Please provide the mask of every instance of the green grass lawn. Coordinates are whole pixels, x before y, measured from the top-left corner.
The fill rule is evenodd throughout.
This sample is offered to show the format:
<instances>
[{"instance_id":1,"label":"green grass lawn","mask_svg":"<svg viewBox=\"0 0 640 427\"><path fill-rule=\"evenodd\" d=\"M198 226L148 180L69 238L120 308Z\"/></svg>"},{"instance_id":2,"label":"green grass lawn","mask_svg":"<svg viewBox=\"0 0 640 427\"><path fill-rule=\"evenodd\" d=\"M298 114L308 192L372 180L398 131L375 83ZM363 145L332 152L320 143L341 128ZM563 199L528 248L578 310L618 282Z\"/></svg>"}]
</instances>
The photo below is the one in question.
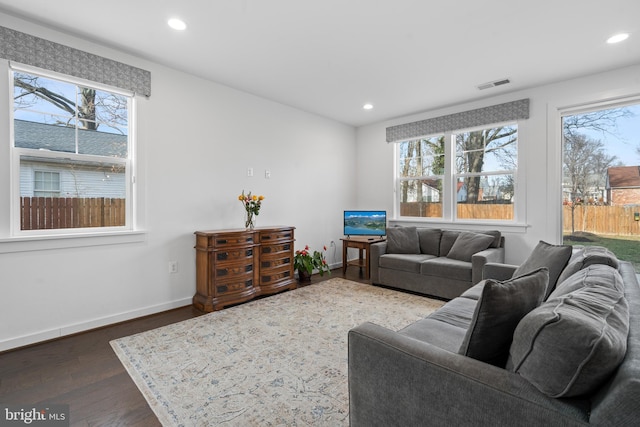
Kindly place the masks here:
<instances>
[{"instance_id":1,"label":"green grass lawn","mask_svg":"<svg viewBox=\"0 0 640 427\"><path fill-rule=\"evenodd\" d=\"M582 232L577 232L572 235L564 235L564 243L574 245L597 246L602 246L607 248L615 254L618 259L631 262L634 266L636 272L640 272L640 236L602 236L590 233Z\"/></svg>"}]
</instances>

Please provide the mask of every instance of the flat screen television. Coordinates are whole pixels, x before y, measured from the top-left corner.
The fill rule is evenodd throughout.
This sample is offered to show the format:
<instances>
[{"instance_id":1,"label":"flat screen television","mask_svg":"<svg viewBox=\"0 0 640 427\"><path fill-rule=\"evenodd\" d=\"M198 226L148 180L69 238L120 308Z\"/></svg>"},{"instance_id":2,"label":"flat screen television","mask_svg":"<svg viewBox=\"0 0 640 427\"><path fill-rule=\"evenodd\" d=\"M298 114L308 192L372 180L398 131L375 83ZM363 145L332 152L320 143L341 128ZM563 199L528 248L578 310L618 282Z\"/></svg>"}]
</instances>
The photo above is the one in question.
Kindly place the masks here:
<instances>
[{"instance_id":1,"label":"flat screen television","mask_svg":"<svg viewBox=\"0 0 640 427\"><path fill-rule=\"evenodd\" d=\"M387 222L386 217L386 211L374 210L344 210L344 235L349 236L386 236L386 226Z\"/></svg>"}]
</instances>

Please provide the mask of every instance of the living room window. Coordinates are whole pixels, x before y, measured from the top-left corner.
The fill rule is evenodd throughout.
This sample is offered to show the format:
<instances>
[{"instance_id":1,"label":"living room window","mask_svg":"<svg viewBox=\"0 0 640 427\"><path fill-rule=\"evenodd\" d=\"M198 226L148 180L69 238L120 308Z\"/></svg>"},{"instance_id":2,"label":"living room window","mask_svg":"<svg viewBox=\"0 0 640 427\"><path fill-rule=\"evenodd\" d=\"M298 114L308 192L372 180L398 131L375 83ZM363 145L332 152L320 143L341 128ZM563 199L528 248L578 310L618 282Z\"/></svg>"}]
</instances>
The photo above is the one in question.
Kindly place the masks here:
<instances>
[{"instance_id":1,"label":"living room window","mask_svg":"<svg viewBox=\"0 0 640 427\"><path fill-rule=\"evenodd\" d=\"M11 70L13 85L12 155L13 171L13 198L14 228L17 233L32 233L81 232L88 229L121 230L132 229L132 180L133 172L131 130L133 94L125 91L51 72L13 66Z\"/></svg>"},{"instance_id":2,"label":"living room window","mask_svg":"<svg viewBox=\"0 0 640 427\"><path fill-rule=\"evenodd\" d=\"M453 131L438 135L404 141L397 144L397 208L401 217L437 218L447 220L474 220L513 221L514 215L517 163L517 144L518 128L516 123L506 123L459 131Z\"/></svg>"}]
</instances>

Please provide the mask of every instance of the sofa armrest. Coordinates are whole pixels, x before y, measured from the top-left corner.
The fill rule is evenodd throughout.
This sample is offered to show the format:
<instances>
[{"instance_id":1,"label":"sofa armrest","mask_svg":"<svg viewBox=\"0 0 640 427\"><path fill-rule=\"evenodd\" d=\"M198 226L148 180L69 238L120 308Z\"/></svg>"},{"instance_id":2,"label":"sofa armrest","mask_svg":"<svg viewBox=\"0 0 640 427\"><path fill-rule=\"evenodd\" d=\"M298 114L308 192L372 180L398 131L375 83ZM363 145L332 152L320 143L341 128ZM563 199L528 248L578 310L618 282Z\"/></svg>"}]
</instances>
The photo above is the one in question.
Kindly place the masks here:
<instances>
[{"instance_id":1,"label":"sofa armrest","mask_svg":"<svg viewBox=\"0 0 640 427\"><path fill-rule=\"evenodd\" d=\"M587 420L586 410L575 403L546 397L520 376L499 368L440 348L371 323L364 323L348 332L348 373L350 406L349 415L351 427L428 425L433 426L480 426L583 425Z\"/></svg>"},{"instance_id":2,"label":"sofa armrest","mask_svg":"<svg viewBox=\"0 0 640 427\"><path fill-rule=\"evenodd\" d=\"M490 248L472 255L472 285L475 285L483 279L483 274L484 266L488 263L500 263L504 262L505 250L503 247L498 248Z\"/></svg>"},{"instance_id":3,"label":"sofa armrest","mask_svg":"<svg viewBox=\"0 0 640 427\"><path fill-rule=\"evenodd\" d=\"M490 262L485 264L482 279L493 279L501 281L511 279L518 266L516 265L497 263Z\"/></svg>"},{"instance_id":4,"label":"sofa armrest","mask_svg":"<svg viewBox=\"0 0 640 427\"><path fill-rule=\"evenodd\" d=\"M379 260L380 256L386 253L387 242L385 241L383 242L375 243L370 245L370 249L368 255L366 256L370 256L369 264L370 270L370 277L371 283L379 283L379 270L378 272L379 264Z\"/></svg>"}]
</instances>

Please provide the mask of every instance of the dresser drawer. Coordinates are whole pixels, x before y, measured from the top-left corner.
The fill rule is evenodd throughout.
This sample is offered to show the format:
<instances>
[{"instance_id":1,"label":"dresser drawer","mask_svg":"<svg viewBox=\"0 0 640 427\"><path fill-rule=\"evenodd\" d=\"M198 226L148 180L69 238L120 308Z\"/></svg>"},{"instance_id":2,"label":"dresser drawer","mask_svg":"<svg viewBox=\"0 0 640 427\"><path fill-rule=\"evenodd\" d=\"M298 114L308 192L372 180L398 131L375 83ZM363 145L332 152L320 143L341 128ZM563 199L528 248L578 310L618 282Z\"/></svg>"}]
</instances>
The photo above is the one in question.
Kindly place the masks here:
<instances>
[{"instance_id":1,"label":"dresser drawer","mask_svg":"<svg viewBox=\"0 0 640 427\"><path fill-rule=\"evenodd\" d=\"M242 264L234 263L222 263L216 265L214 269L213 274L216 280L231 277L241 277L246 274L252 275L254 268L253 263L240 263Z\"/></svg>"},{"instance_id":2,"label":"dresser drawer","mask_svg":"<svg viewBox=\"0 0 640 427\"><path fill-rule=\"evenodd\" d=\"M230 280L216 280L216 282L213 286L215 287L215 296L220 297L234 293L239 293L244 292L253 288L255 284L253 278L253 274L250 275L239 280L237 277Z\"/></svg>"},{"instance_id":3,"label":"dresser drawer","mask_svg":"<svg viewBox=\"0 0 640 427\"><path fill-rule=\"evenodd\" d=\"M266 256L291 253L292 249L293 242L284 242L284 243L265 245L261 246L260 249L261 254Z\"/></svg>"},{"instance_id":4,"label":"dresser drawer","mask_svg":"<svg viewBox=\"0 0 640 427\"><path fill-rule=\"evenodd\" d=\"M287 265L287 266L292 264L292 258L288 252L284 254L277 254L274 256L265 256L261 257L260 262L260 266L261 270L275 268L282 266Z\"/></svg>"},{"instance_id":5,"label":"dresser drawer","mask_svg":"<svg viewBox=\"0 0 640 427\"><path fill-rule=\"evenodd\" d=\"M243 246L255 244L255 234L251 232L245 233L236 233L222 234L215 236L210 237L210 246L219 249L229 247L239 246Z\"/></svg>"},{"instance_id":6,"label":"dresser drawer","mask_svg":"<svg viewBox=\"0 0 640 427\"><path fill-rule=\"evenodd\" d=\"M261 284L270 285L278 282L285 281L290 281L292 278L292 269L290 265L284 265L272 269L264 270L260 270L260 280Z\"/></svg>"},{"instance_id":7,"label":"dresser drawer","mask_svg":"<svg viewBox=\"0 0 640 427\"><path fill-rule=\"evenodd\" d=\"M293 229L285 229L281 230L265 231L260 232L260 243L264 244L265 243L274 242L282 240L293 240Z\"/></svg>"},{"instance_id":8,"label":"dresser drawer","mask_svg":"<svg viewBox=\"0 0 640 427\"><path fill-rule=\"evenodd\" d=\"M214 251L212 255L216 263L228 261L232 262L245 260L249 262L252 262L255 250L255 248L252 247L248 248L241 248L225 250L220 250Z\"/></svg>"}]
</instances>

